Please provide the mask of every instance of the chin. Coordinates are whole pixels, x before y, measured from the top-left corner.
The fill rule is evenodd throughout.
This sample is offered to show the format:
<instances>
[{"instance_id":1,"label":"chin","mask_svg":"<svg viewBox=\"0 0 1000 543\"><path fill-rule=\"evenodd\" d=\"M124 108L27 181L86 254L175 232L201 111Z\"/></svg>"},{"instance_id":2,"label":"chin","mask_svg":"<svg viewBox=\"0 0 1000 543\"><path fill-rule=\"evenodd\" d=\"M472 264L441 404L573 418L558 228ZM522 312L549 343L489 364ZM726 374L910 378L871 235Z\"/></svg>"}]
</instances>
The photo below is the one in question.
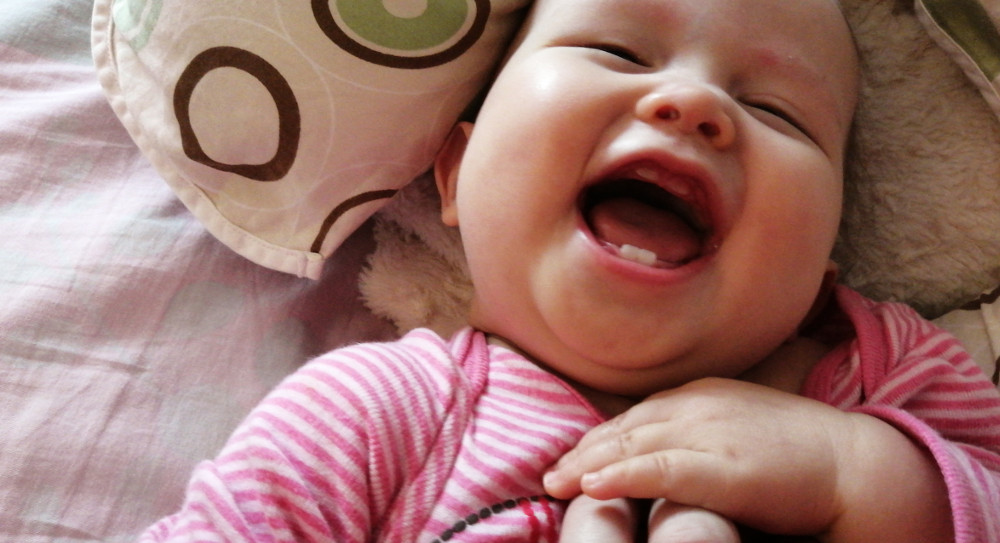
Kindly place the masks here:
<instances>
[{"instance_id":1,"label":"chin","mask_svg":"<svg viewBox=\"0 0 1000 543\"><path fill-rule=\"evenodd\" d=\"M684 370L685 364L681 361L664 363L662 356L654 361L637 359L633 350L628 355L616 357L612 356L598 357L575 357L564 355L558 358L549 357L548 360L559 360L557 366L543 364L572 382L581 384L591 389L605 393L634 398L641 398L653 393L681 385L690 380L700 377Z\"/></svg>"}]
</instances>

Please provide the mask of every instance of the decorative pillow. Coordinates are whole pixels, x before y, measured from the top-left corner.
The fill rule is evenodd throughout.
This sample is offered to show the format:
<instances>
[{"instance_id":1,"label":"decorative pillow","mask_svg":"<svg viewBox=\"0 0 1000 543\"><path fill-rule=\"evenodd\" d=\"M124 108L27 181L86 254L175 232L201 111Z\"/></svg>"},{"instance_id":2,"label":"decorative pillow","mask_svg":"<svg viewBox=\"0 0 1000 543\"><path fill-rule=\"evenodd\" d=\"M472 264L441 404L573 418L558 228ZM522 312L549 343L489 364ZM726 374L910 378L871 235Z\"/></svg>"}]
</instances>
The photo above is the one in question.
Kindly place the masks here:
<instances>
[{"instance_id":1,"label":"decorative pillow","mask_svg":"<svg viewBox=\"0 0 1000 543\"><path fill-rule=\"evenodd\" d=\"M324 261L341 242L402 186L426 169L456 118L487 81L529 0L334 0L251 2L236 0L200 0L165 3L161 0L99 0L95 1L93 47L100 78L115 111L143 152L195 216L221 241L253 262L292 274L318 278Z\"/></svg>"}]
</instances>

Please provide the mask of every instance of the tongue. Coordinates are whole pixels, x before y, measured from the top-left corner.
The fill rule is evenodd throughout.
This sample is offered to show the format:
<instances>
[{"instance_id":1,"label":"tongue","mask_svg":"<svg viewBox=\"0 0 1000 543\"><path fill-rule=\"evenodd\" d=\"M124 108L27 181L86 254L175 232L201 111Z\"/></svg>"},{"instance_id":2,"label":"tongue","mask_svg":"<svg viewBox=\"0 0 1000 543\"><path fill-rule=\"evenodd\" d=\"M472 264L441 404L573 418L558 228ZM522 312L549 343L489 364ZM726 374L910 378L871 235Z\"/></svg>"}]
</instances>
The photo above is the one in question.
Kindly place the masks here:
<instances>
[{"instance_id":1,"label":"tongue","mask_svg":"<svg viewBox=\"0 0 1000 543\"><path fill-rule=\"evenodd\" d=\"M694 259L700 254L702 243L701 236L686 222L672 212L649 205L633 198L625 197L617 197L599 202L590 209L587 219L597 239L619 247L630 245L656 253L658 261L675 264L680 264Z\"/></svg>"}]
</instances>

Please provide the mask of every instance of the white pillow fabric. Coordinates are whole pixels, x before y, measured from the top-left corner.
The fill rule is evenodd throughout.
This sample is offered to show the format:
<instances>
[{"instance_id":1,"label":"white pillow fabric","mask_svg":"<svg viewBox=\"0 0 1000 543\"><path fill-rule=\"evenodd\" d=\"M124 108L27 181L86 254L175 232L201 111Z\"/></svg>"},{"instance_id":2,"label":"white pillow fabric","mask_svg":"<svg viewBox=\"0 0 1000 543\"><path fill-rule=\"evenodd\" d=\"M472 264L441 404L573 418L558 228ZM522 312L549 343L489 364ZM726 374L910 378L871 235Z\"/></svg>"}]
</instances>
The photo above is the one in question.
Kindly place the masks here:
<instances>
[{"instance_id":1,"label":"white pillow fabric","mask_svg":"<svg viewBox=\"0 0 1000 543\"><path fill-rule=\"evenodd\" d=\"M953 334L960 340L983 371L1000 387L1000 287L984 294L979 299L936 319L935 323Z\"/></svg>"},{"instance_id":2,"label":"white pillow fabric","mask_svg":"<svg viewBox=\"0 0 1000 543\"><path fill-rule=\"evenodd\" d=\"M257 264L301 276L318 278L325 259L399 188L428 168L437 149L458 116L485 83L520 20L526 0L405 0L253 1L230 0L164 1L96 0L94 15L93 47L100 78L115 111L146 156L194 215L222 242Z\"/></svg>"}]
</instances>

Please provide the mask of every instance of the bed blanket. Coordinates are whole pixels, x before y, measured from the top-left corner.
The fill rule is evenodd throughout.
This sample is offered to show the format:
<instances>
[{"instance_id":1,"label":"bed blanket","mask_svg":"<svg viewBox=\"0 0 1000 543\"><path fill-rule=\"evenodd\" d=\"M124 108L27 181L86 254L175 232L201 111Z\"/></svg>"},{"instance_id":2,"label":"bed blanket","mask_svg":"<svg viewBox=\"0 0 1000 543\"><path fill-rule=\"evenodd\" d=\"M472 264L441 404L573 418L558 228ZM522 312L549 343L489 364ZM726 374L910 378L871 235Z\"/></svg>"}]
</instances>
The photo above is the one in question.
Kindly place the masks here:
<instances>
[{"instance_id":1,"label":"bed blanket","mask_svg":"<svg viewBox=\"0 0 1000 543\"><path fill-rule=\"evenodd\" d=\"M252 264L219 243L192 217L140 153L108 106L90 59L89 36L92 5L88 0L0 1L0 335L0 542L130 542L144 526L178 508L187 478L198 460L214 455L234 426L280 378L314 355L347 342L388 337L392 332L357 300L356 277L372 244L370 228L364 228L346 243L319 282L299 279Z\"/></svg>"}]
</instances>

